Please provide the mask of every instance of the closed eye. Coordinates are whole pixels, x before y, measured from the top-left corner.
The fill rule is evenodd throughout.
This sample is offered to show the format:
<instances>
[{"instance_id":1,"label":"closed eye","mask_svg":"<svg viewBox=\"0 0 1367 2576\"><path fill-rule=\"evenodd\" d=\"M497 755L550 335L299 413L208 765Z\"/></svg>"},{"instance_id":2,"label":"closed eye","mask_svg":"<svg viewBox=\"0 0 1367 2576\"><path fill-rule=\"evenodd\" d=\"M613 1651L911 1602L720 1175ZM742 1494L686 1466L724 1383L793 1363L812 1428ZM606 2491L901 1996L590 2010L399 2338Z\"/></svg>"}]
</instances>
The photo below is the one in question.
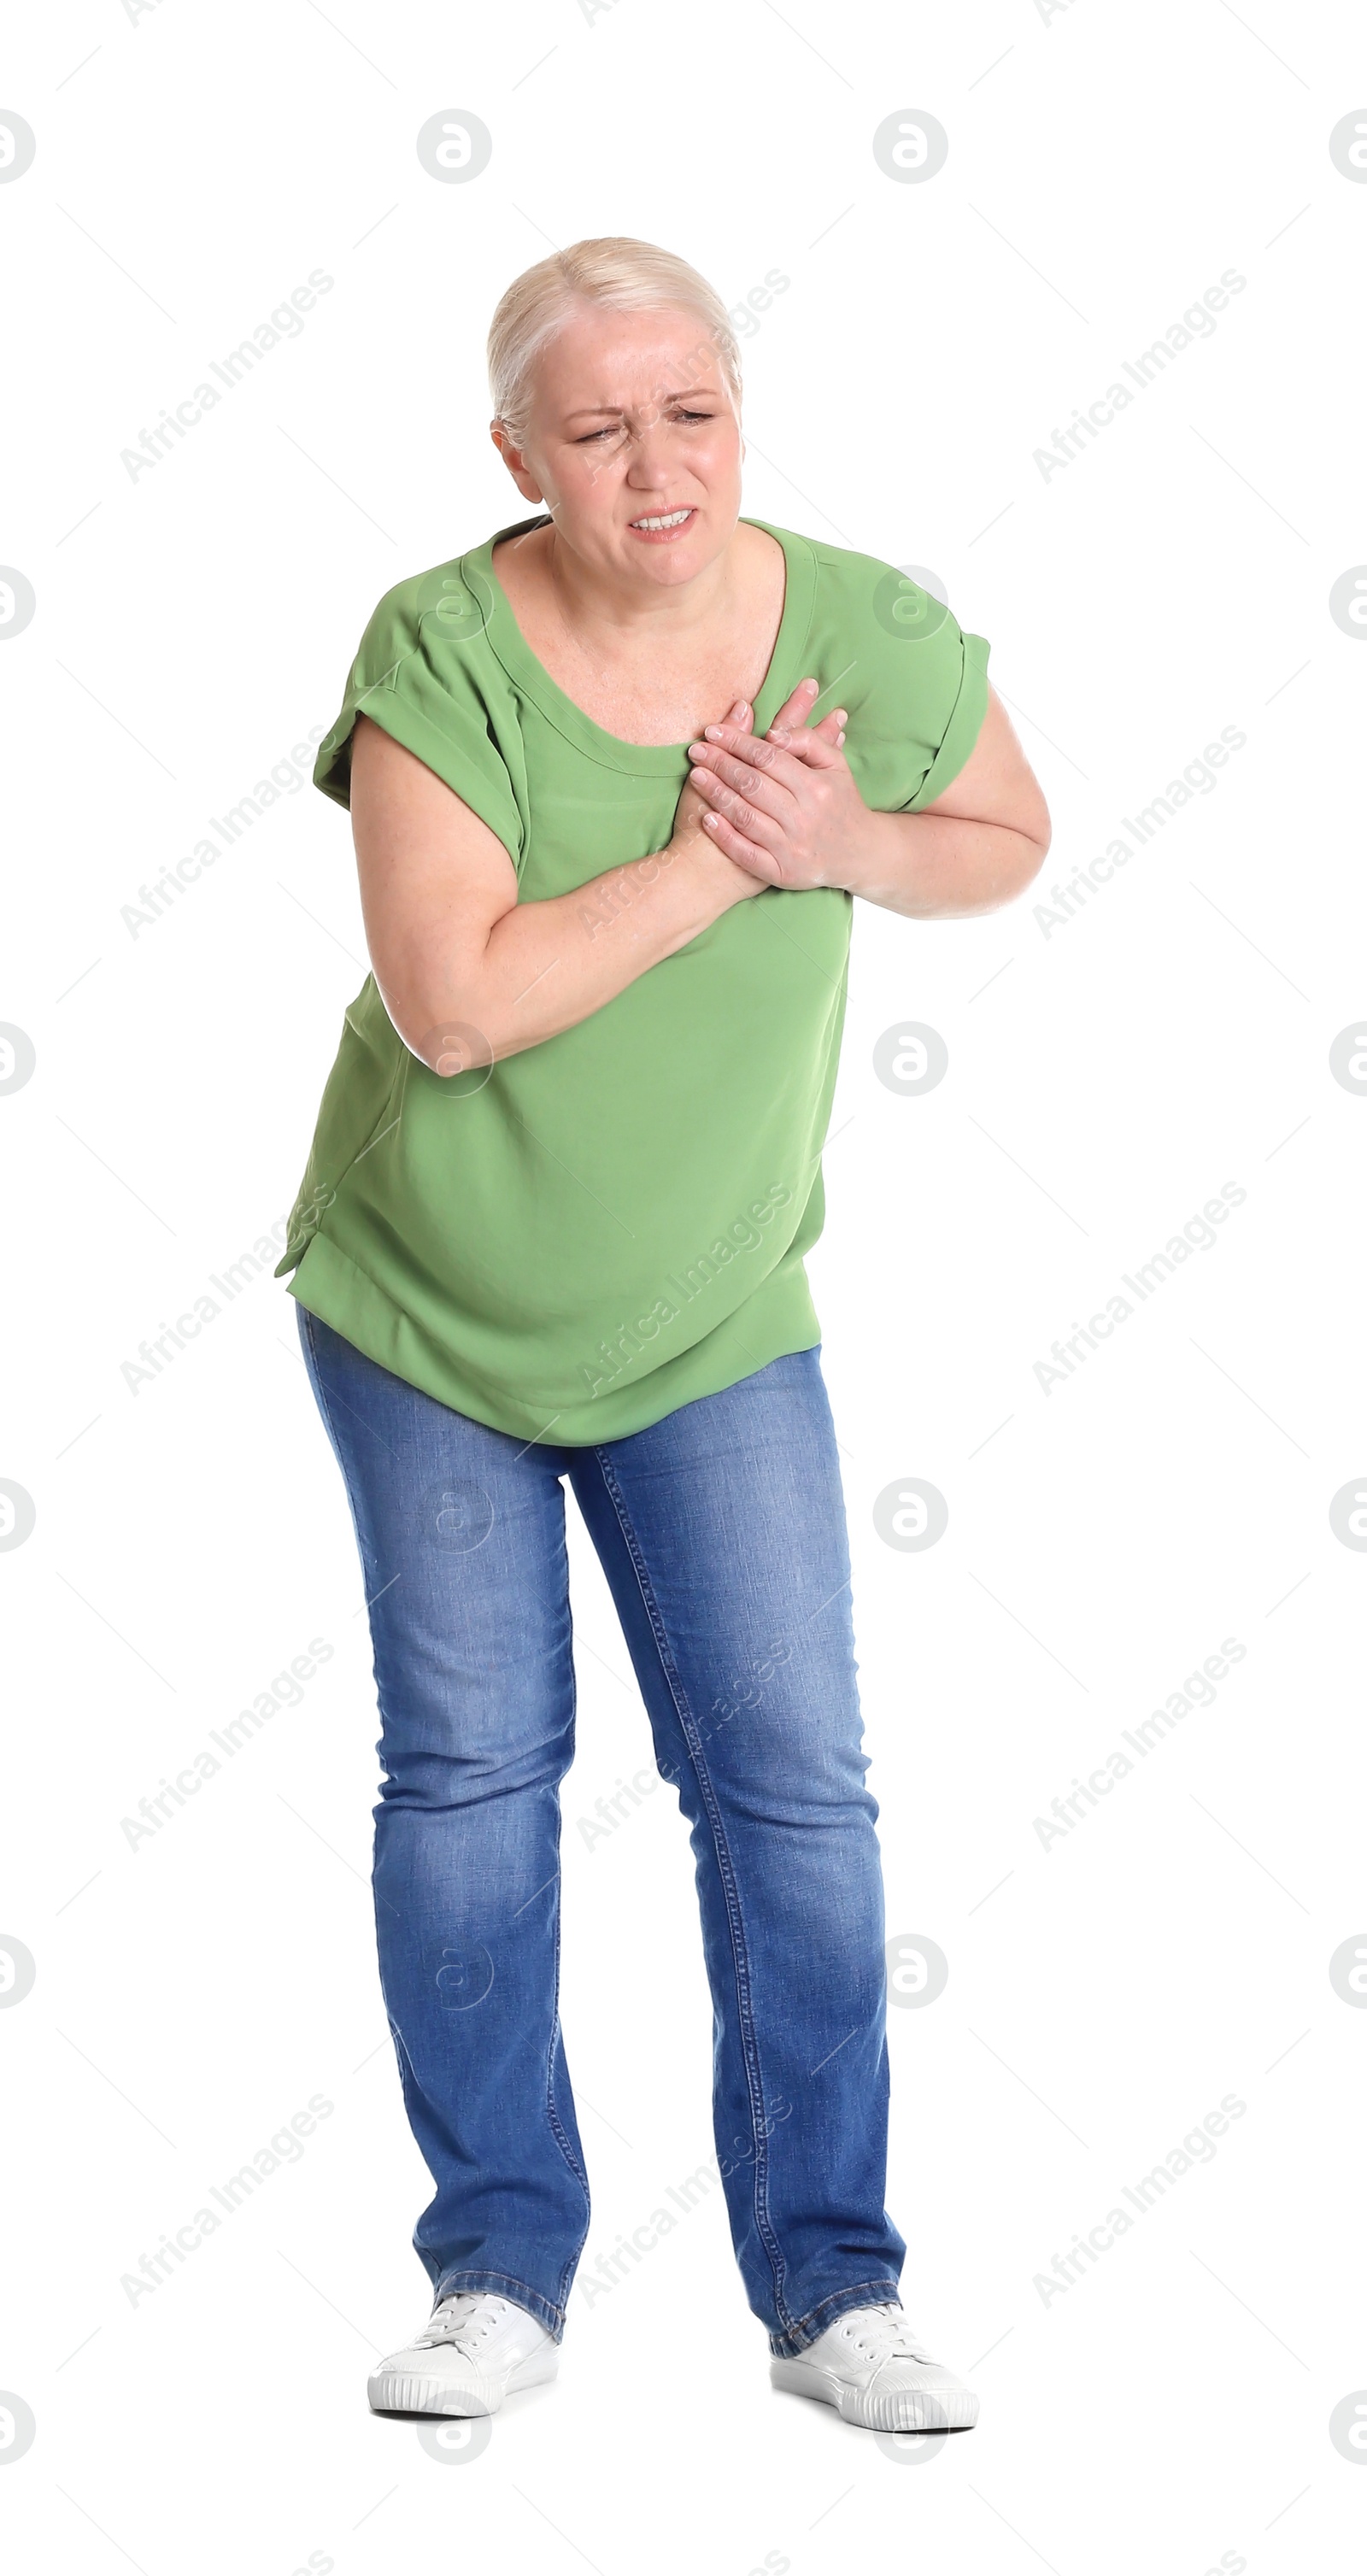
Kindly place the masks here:
<instances>
[{"instance_id":1,"label":"closed eye","mask_svg":"<svg viewBox=\"0 0 1367 2576\"><path fill-rule=\"evenodd\" d=\"M613 423L593 433L584 434L572 442L577 444L596 443L620 433L622 423ZM676 420L687 423L694 423L711 419L715 415L709 412L680 409L673 416Z\"/></svg>"}]
</instances>

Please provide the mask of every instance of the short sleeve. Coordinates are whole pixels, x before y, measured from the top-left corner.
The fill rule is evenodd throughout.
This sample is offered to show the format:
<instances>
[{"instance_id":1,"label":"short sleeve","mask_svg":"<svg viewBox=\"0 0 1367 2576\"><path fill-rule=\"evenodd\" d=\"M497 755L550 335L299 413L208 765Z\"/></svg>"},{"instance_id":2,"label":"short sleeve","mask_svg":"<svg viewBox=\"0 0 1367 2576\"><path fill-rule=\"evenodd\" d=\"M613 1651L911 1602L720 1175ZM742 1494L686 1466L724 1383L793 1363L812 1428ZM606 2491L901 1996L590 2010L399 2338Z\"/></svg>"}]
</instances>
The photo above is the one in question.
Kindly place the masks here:
<instances>
[{"instance_id":1,"label":"short sleeve","mask_svg":"<svg viewBox=\"0 0 1367 2576\"><path fill-rule=\"evenodd\" d=\"M877 811L916 811L934 802L964 766L976 743L987 708L989 642L978 634L963 631L949 606L897 567L851 551L820 548L819 618L832 627L827 652L843 639L829 696L849 709L846 754L866 802Z\"/></svg>"},{"instance_id":2,"label":"short sleeve","mask_svg":"<svg viewBox=\"0 0 1367 2576\"><path fill-rule=\"evenodd\" d=\"M348 681L341 711L319 747L312 779L320 790L349 811L351 746L357 714L365 714L430 768L490 826L519 866L526 834L506 750L515 724L500 699L507 694L484 636L484 611L454 562L404 582L385 595L368 621Z\"/></svg>"}]
</instances>

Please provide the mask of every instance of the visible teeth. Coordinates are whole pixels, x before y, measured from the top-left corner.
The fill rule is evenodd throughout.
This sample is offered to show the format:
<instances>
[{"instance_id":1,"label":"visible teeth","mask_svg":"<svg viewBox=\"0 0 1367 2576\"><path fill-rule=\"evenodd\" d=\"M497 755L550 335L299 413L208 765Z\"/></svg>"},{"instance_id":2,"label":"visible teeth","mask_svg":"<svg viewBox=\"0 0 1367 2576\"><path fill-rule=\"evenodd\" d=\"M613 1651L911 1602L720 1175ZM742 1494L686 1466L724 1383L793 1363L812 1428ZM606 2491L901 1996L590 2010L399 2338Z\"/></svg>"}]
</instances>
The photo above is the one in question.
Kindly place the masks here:
<instances>
[{"instance_id":1,"label":"visible teeth","mask_svg":"<svg viewBox=\"0 0 1367 2576\"><path fill-rule=\"evenodd\" d=\"M671 514L641 518L631 524L638 528L654 530L680 525L690 514L690 509L684 508Z\"/></svg>"}]
</instances>

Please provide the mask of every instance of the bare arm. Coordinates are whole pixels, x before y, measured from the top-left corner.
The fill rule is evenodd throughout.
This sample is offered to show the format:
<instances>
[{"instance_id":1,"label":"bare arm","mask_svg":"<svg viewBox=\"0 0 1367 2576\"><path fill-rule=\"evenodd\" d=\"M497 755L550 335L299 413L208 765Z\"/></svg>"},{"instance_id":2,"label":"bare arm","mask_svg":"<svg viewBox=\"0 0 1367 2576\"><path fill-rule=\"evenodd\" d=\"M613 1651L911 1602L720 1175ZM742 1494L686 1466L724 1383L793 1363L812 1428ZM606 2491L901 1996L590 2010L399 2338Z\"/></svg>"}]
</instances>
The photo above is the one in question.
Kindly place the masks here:
<instances>
[{"instance_id":1,"label":"bare arm","mask_svg":"<svg viewBox=\"0 0 1367 2576\"><path fill-rule=\"evenodd\" d=\"M1021 892L1039 870L1051 841L1048 807L998 696L989 684L987 708L975 747L956 778L935 802L915 814L874 812L865 806L841 750L818 731L801 735L776 726L761 740L748 739L728 725L710 727L703 742L690 746L696 780L714 813L708 834L732 859L784 887L837 886L911 918L964 916L996 908Z\"/></svg>"},{"instance_id":2,"label":"bare arm","mask_svg":"<svg viewBox=\"0 0 1367 2576\"><path fill-rule=\"evenodd\" d=\"M519 903L517 875L508 851L488 825L432 771L375 723L361 715L352 748L351 809L366 933L376 980L393 1024L411 1051L444 1073L521 1051L584 1020L737 903L764 891L762 882L711 845L699 826L704 807L691 779L684 786L671 840L664 850L605 872L566 896Z\"/></svg>"},{"instance_id":3,"label":"bare arm","mask_svg":"<svg viewBox=\"0 0 1367 2576\"><path fill-rule=\"evenodd\" d=\"M962 917L996 908L1017 896L1038 872L1051 842L1051 822L1046 802L999 697L989 683L987 710L969 760L941 796L915 814L887 814L869 820L891 828L856 850L849 889L882 906L912 917Z\"/></svg>"}]
</instances>

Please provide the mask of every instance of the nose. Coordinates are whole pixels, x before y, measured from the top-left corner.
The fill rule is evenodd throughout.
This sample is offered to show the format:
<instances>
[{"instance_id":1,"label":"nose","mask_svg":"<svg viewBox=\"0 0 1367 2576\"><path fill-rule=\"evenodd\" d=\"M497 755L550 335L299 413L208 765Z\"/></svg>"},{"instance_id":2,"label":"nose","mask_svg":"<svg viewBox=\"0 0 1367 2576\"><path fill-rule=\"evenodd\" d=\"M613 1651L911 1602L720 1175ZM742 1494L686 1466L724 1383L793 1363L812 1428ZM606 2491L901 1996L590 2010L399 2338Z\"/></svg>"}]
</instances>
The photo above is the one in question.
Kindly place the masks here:
<instances>
[{"instance_id":1,"label":"nose","mask_svg":"<svg viewBox=\"0 0 1367 2576\"><path fill-rule=\"evenodd\" d=\"M648 404L627 420L631 446L628 479L634 485L660 489L663 479L662 471L667 441L667 424L658 405Z\"/></svg>"}]
</instances>

